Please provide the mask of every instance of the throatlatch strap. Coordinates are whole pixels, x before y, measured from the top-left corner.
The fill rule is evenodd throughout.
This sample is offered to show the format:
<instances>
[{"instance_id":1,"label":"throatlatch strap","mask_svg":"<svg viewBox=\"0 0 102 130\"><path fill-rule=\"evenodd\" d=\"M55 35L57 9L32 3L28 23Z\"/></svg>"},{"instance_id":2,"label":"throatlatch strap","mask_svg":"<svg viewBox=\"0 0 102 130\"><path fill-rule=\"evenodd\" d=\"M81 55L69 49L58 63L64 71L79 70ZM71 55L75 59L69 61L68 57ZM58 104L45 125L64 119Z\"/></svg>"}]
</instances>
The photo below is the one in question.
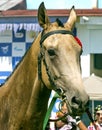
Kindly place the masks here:
<instances>
[{"instance_id":1,"label":"throatlatch strap","mask_svg":"<svg viewBox=\"0 0 102 130\"><path fill-rule=\"evenodd\" d=\"M43 130L45 130L46 127L51 114L51 112L55 103L58 97L59 99L60 97L56 92L54 96L52 99L46 114L43 125Z\"/></svg>"}]
</instances>

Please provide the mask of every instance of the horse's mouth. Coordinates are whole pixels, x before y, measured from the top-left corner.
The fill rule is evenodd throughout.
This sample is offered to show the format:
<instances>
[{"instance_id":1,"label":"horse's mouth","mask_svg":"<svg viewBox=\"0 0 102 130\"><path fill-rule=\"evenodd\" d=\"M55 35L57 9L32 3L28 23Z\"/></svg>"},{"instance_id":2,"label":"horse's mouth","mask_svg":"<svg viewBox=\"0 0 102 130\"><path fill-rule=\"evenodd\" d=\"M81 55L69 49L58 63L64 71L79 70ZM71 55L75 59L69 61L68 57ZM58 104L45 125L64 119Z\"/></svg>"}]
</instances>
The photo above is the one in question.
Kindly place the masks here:
<instances>
[{"instance_id":1,"label":"horse's mouth","mask_svg":"<svg viewBox=\"0 0 102 130\"><path fill-rule=\"evenodd\" d=\"M78 109L72 106L71 108L71 106L67 106L68 108L68 112L71 116L75 117L76 116L81 116L85 110L83 109L78 108Z\"/></svg>"},{"instance_id":2,"label":"horse's mouth","mask_svg":"<svg viewBox=\"0 0 102 130\"><path fill-rule=\"evenodd\" d=\"M72 94L75 96L70 96L69 92L65 92L67 91L63 88L66 88L61 86L64 86L61 81L60 79L60 82L58 82L59 80L56 82L56 86L57 90L56 88L57 91L55 91L59 93L58 94L62 97L62 101L63 100L66 102L68 110L68 113L73 116L81 116L86 110L88 106L89 106L87 101L83 101L79 95L77 94L76 93L77 96L74 95L76 94Z\"/></svg>"},{"instance_id":3,"label":"horse's mouth","mask_svg":"<svg viewBox=\"0 0 102 130\"><path fill-rule=\"evenodd\" d=\"M75 102L71 101L71 102L66 99L67 106L68 110L68 113L73 116L80 116L85 112L88 107L88 103L85 104L85 105L81 102Z\"/></svg>"}]
</instances>

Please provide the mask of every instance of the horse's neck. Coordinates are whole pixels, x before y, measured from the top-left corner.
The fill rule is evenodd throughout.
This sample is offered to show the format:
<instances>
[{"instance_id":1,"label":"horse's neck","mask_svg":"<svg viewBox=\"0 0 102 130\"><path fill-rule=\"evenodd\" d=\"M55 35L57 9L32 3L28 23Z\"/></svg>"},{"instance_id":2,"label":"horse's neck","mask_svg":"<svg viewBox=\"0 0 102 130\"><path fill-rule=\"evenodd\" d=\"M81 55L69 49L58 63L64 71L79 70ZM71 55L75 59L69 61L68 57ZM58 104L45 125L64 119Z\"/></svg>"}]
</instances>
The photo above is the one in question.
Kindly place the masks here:
<instances>
[{"instance_id":1,"label":"horse's neck","mask_svg":"<svg viewBox=\"0 0 102 130\"><path fill-rule=\"evenodd\" d=\"M5 83L0 89L0 100L3 96L7 95L10 96L8 97L13 96L11 97L15 99L15 98L19 98L24 96L25 98L25 99L29 100L29 99L31 95L32 91L35 81L37 74L37 58L39 51L39 42L40 36L39 36L32 45L32 46L25 55L21 62L20 63L8 79Z\"/></svg>"},{"instance_id":2,"label":"horse's neck","mask_svg":"<svg viewBox=\"0 0 102 130\"><path fill-rule=\"evenodd\" d=\"M23 89L25 90L29 88L30 88L31 91L33 86L33 85L35 81L35 77L37 76L37 64L38 66L37 60L38 56L37 58L39 51L39 41L40 37L39 39L40 36L39 36L32 45L32 46L25 55L21 62L20 63L16 68L14 71L5 83L0 89L1 89L0 91L4 90L3 86L4 88L5 87L6 90L10 90L10 91L15 89L19 89L19 91L22 91Z\"/></svg>"},{"instance_id":3,"label":"horse's neck","mask_svg":"<svg viewBox=\"0 0 102 130\"><path fill-rule=\"evenodd\" d=\"M1 105L2 107L6 105L5 104L9 105L7 107L9 114L8 113L9 119L10 120L12 120L12 124L16 122L15 120L22 120L22 118L26 117L26 119L31 121L30 119L34 116L35 121L32 120L36 124L38 123L36 122L43 121L38 117L44 118L45 113L46 111L47 103L50 93L50 92L38 79L38 70L37 72L38 61L39 45L39 37L33 44L32 46L26 54L21 62L15 70L10 77L6 82L0 89L0 102L2 103ZM6 109L7 108L4 108L0 110L0 113L5 113ZM39 126L34 126L35 128ZM13 118L17 117L16 118L16 119ZM39 114L40 112L40 116ZM29 122L28 124L30 124ZM5 123L6 125L6 122Z\"/></svg>"}]
</instances>

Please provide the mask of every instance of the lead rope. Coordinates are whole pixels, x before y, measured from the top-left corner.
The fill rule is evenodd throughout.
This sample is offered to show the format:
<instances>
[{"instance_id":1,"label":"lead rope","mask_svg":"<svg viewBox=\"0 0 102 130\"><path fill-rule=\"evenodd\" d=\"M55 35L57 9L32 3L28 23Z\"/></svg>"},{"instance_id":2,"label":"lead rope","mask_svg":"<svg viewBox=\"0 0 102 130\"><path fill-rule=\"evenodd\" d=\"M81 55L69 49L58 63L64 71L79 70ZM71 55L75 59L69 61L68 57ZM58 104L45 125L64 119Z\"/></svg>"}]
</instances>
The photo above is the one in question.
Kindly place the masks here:
<instances>
[{"instance_id":1,"label":"lead rope","mask_svg":"<svg viewBox=\"0 0 102 130\"><path fill-rule=\"evenodd\" d=\"M43 125L43 130L45 130L46 127L51 114L51 112L55 103L58 97L59 99L60 97L56 92L54 96L53 98L54 99L52 99L46 114L45 117Z\"/></svg>"},{"instance_id":2,"label":"lead rope","mask_svg":"<svg viewBox=\"0 0 102 130\"><path fill-rule=\"evenodd\" d=\"M43 125L43 130L45 130L46 127L50 117L51 113L52 110L55 103L58 97L59 99L60 97L56 92L54 96L52 99L46 114L45 117ZM93 119L91 114L89 110L90 109L86 109L86 112L89 118L94 126L95 129L97 130L97 127L94 120ZM62 119L60 118L58 119L50 119L50 121L54 122ZM63 119L66 115L62 117Z\"/></svg>"}]
</instances>

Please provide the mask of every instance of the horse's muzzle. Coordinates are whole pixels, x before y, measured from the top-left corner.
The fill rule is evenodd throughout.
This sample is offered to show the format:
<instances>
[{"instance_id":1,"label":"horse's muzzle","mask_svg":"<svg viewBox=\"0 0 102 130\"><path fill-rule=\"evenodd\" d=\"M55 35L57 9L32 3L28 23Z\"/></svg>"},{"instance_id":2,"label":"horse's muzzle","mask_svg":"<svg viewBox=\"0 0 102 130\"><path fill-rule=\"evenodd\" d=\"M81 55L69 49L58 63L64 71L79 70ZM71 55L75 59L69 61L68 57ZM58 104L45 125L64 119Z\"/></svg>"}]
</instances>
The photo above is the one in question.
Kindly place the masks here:
<instances>
[{"instance_id":1,"label":"horse's muzzle","mask_svg":"<svg viewBox=\"0 0 102 130\"><path fill-rule=\"evenodd\" d=\"M70 114L76 116L78 116L76 115L80 116L88 109L89 105L89 100L88 99L85 101L80 100L80 98L78 97L73 97L71 101L71 104L69 112ZM71 112L72 113L70 113L70 112Z\"/></svg>"}]
</instances>

